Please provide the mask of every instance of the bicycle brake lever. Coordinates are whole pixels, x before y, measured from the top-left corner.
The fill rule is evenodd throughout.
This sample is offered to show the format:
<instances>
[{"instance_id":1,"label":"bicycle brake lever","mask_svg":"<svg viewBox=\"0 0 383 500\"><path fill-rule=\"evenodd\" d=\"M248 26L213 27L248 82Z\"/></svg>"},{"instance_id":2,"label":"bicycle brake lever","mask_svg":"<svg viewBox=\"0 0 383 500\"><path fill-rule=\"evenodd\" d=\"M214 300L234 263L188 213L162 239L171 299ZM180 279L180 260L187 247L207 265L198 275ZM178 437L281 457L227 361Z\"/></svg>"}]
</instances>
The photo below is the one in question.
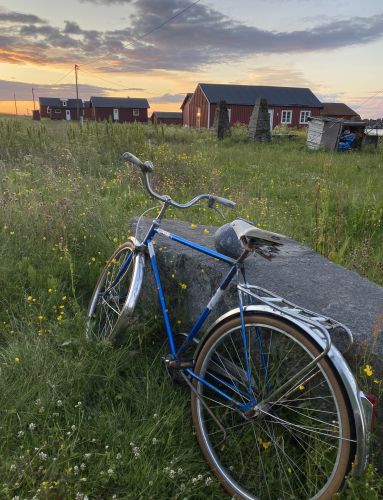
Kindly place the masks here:
<instances>
[{"instance_id":1,"label":"bicycle brake lever","mask_svg":"<svg viewBox=\"0 0 383 500\"><path fill-rule=\"evenodd\" d=\"M224 219L225 219L225 217L223 213L222 213L220 209L219 210L216 206L212 206L214 207L210 207L214 210Z\"/></svg>"},{"instance_id":2,"label":"bicycle brake lever","mask_svg":"<svg viewBox=\"0 0 383 500\"><path fill-rule=\"evenodd\" d=\"M214 197L210 196L209 195L208 202L208 208L210 208L214 210L224 219L225 219L225 217L223 213L216 207L215 202L216 204Z\"/></svg>"}]
</instances>

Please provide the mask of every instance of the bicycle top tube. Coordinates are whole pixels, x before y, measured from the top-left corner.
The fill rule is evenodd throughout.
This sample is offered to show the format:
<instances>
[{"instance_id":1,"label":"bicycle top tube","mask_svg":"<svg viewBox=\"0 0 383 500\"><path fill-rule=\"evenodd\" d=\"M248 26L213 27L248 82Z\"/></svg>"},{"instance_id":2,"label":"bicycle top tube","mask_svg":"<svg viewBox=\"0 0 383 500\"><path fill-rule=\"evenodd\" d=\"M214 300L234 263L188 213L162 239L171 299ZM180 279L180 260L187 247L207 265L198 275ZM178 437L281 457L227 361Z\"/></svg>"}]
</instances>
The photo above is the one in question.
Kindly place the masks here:
<instances>
[{"instance_id":1,"label":"bicycle top tube","mask_svg":"<svg viewBox=\"0 0 383 500\"><path fill-rule=\"evenodd\" d=\"M131 153L126 151L122 156L126 160L140 168L142 172L145 186L150 195L155 198L168 205L178 208L188 208L194 205L203 199L207 199L209 208L214 208L214 204L217 203L231 208L235 207L236 203L228 199L210 194L202 194L195 197L187 203L179 203L173 200L169 196L156 193L152 188L150 184L149 176L148 174L154 170L154 166L152 162L148 161L143 162Z\"/></svg>"}]
</instances>

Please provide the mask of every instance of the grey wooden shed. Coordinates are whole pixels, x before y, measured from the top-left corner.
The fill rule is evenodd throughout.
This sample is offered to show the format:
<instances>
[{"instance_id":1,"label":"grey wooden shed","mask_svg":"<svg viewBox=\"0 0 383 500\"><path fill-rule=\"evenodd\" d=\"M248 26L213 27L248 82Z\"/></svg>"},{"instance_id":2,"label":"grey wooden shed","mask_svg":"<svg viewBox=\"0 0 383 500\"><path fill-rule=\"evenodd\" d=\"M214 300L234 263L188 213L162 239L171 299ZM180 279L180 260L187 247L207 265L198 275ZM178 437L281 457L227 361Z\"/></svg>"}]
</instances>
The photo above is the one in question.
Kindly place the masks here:
<instances>
[{"instance_id":1,"label":"grey wooden shed","mask_svg":"<svg viewBox=\"0 0 383 500\"><path fill-rule=\"evenodd\" d=\"M309 119L309 124L307 136L307 145L309 149L316 150L322 148L328 151L332 151L337 150L339 142L339 138L346 129L355 134L356 138L354 143L351 149L359 149L362 145L367 121L359 121L347 120L325 117L313 117Z\"/></svg>"}]
</instances>

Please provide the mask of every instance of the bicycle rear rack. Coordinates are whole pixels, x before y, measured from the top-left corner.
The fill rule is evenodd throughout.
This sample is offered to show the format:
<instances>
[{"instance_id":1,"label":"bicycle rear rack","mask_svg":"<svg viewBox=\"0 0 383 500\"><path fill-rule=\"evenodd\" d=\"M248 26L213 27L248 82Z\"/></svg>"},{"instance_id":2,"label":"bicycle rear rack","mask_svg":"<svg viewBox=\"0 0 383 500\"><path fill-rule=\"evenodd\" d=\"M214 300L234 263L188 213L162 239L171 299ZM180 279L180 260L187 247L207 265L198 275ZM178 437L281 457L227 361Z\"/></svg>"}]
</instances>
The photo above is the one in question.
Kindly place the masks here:
<instances>
[{"instance_id":1,"label":"bicycle rear rack","mask_svg":"<svg viewBox=\"0 0 383 500\"><path fill-rule=\"evenodd\" d=\"M302 322L320 330L326 338L330 338L330 343L332 335L348 336L348 344L346 348L341 348L342 353L348 351L353 343L353 336L349 328L340 322L332 318L322 315L301 307L287 300L268 290L258 286L241 283L238 283L238 290L250 296L258 302L265 304L286 315L297 319Z\"/></svg>"}]
</instances>

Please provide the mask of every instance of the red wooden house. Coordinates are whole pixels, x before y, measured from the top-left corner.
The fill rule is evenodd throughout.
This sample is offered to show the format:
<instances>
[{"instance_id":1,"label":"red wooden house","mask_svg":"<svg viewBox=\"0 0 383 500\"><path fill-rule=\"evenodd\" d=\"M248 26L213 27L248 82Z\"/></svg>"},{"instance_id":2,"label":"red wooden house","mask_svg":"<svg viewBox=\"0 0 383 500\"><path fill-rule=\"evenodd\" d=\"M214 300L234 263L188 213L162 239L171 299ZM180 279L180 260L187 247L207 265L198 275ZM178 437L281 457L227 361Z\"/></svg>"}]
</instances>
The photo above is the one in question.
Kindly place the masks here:
<instances>
[{"instance_id":1,"label":"red wooden house","mask_svg":"<svg viewBox=\"0 0 383 500\"><path fill-rule=\"evenodd\" d=\"M40 97L39 99L40 117L43 118L50 118L51 116L51 110L52 106L60 106L61 102L60 98L44 97Z\"/></svg>"},{"instance_id":2,"label":"red wooden house","mask_svg":"<svg viewBox=\"0 0 383 500\"><path fill-rule=\"evenodd\" d=\"M185 126L190 126L190 114L189 110L190 106L190 101L193 95L193 93L187 93L185 98L180 108L181 108L182 112L182 124Z\"/></svg>"},{"instance_id":3,"label":"red wooden house","mask_svg":"<svg viewBox=\"0 0 383 500\"><path fill-rule=\"evenodd\" d=\"M326 117L336 118L350 120L361 120L360 115L350 108L350 107L343 103L331 103L323 102L323 109L321 114Z\"/></svg>"},{"instance_id":4,"label":"red wooden house","mask_svg":"<svg viewBox=\"0 0 383 500\"><path fill-rule=\"evenodd\" d=\"M69 121L78 119L78 110L79 112L79 116L85 119L90 119L90 105L89 101L78 100L76 99L52 98L39 98L40 110L40 116L52 119L53 120L65 120Z\"/></svg>"},{"instance_id":5,"label":"red wooden house","mask_svg":"<svg viewBox=\"0 0 383 500\"><path fill-rule=\"evenodd\" d=\"M110 120L121 123L126 122L139 122L148 123L148 111L149 105L147 99L141 98L126 98L104 97L90 97L90 103L91 115L93 120Z\"/></svg>"},{"instance_id":6,"label":"red wooden house","mask_svg":"<svg viewBox=\"0 0 383 500\"><path fill-rule=\"evenodd\" d=\"M182 125L182 113L180 112L153 112L151 118L152 123L172 125Z\"/></svg>"},{"instance_id":7,"label":"red wooden house","mask_svg":"<svg viewBox=\"0 0 383 500\"><path fill-rule=\"evenodd\" d=\"M236 123L248 124L255 102L258 97L266 98L268 104L271 126L284 125L291 127L299 127L307 125L309 116L319 116L323 106L309 88L237 85L215 84L207 84L199 83L189 102L185 97L184 108L188 102L188 117L184 114L184 126L211 128L213 124L216 106L222 100L226 101L229 113L229 119L232 126Z\"/></svg>"}]
</instances>

